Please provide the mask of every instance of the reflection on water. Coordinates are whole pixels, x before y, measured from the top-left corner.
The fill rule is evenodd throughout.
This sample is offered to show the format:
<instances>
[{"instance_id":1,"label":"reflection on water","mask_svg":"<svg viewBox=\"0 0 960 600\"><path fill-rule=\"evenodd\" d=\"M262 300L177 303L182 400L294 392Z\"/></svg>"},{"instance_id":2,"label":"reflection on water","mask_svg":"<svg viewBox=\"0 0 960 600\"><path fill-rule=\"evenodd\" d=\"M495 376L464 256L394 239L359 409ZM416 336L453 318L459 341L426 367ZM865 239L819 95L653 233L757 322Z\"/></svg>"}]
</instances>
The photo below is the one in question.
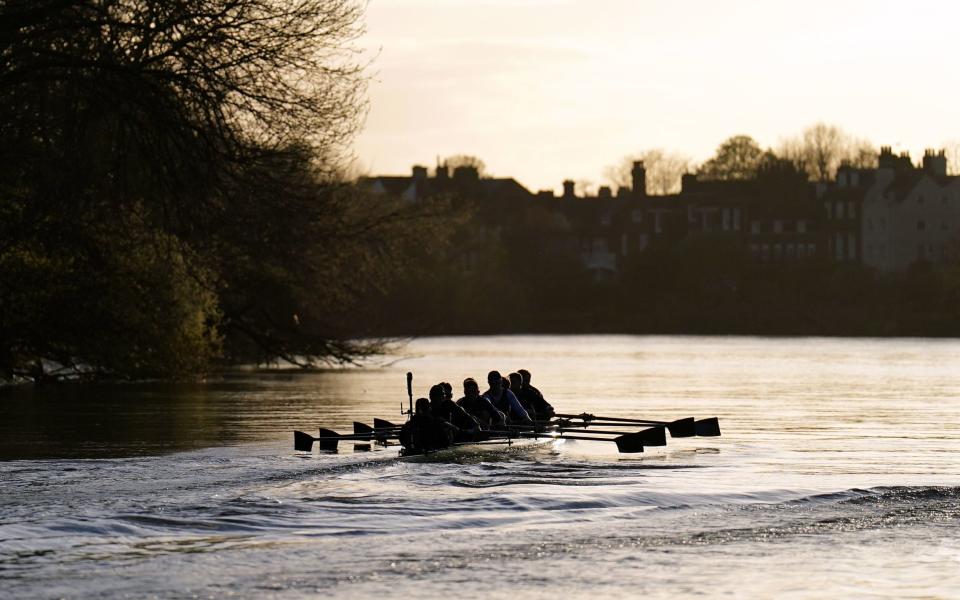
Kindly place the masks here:
<instances>
[{"instance_id":1,"label":"reflection on water","mask_svg":"<svg viewBox=\"0 0 960 600\"><path fill-rule=\"evenodd\" d=\"M411 344L402 360L385 367L311 373L251 373L200 384L77 385L0 390L0 436L0 590L12 597L300 597L312 595L510 597L733 595L738 597L955 596L960 588L960 495L959 342L947 340L855 340L597 336L559 337L428 338ZM397 421L406 396L404 373L413 370L417 396L439 381L481 377L492 367L505 372L527 367L550 401L562 411L660 419L719 416L722 438L675 440L639 455L620 456L611 444L572 441L499 451L484 447L428 461L397 460L395 449L356 453L298 455L292 451L292 429L314 430L320 424L348 432L354 419L370 423L375 416ZM478 581L476 566L497 576Z\"/></svg>"}]
</instances>

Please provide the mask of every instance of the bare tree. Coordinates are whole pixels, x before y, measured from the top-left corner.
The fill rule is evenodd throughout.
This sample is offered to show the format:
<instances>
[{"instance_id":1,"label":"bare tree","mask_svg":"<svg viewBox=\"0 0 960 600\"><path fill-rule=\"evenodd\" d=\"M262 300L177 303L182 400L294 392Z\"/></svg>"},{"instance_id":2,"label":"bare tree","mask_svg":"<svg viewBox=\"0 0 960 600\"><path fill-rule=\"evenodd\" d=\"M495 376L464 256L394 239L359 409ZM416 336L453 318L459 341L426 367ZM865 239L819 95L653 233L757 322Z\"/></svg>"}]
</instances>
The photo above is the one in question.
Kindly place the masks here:
<instances>
[{"instance_id":1,"label":"bare tree","mask_svg":"<svg viewBox=\"0 0 960 600\"><path fill-rule=\"evenodd\" d=\"M799 135L785 139L781 143L777 153L780 157L790 160L799 168L804 169L811 178L821 181L827 181L833 177L841 163L846 162L856 167L870 168L876 165L876 151L869 141L851 136L838 127L820 122L808 127Z\"/></svg>"},{"instance_id":2,"label":"bare tree","mask_svg":"<svg viewBox=\"0 0 960 600\"><path fill-rule=\"evenodd\" d=\"M675 193L680 190L682 175L692 168L692 159L680 153L668 151L661 148L653 148L634 154L625 156L615 165L608 166L604 170L604 176L612 185L628 188L632 186L632 170L634 161L643 161L646 172L646 182L648 194L663 195Z\"/></svg>"},{"instance_id":3,"label":"bare tree","mask_svg":"<svg viewBox=\"0 0 960 600\"><path fill-rule=\"evenodd\" d=\"M942 146L945 152L947 160L947 171L949 175L960 175L960 139L954 139L943 143Z\"/></svg>"},{"instance_id":4,"label":"bare tree","mask_svg":"<svg viewBox=\"0 0 960 600\"><path fill-rule=\"evenodd\" d=\"M441 163L452 171L458 167L470 167L475 168L479 177L484 177L487 175L486 170L486 166L483 160L475 156L462 154L446 157Z\"/></svg>"}]
</instances>

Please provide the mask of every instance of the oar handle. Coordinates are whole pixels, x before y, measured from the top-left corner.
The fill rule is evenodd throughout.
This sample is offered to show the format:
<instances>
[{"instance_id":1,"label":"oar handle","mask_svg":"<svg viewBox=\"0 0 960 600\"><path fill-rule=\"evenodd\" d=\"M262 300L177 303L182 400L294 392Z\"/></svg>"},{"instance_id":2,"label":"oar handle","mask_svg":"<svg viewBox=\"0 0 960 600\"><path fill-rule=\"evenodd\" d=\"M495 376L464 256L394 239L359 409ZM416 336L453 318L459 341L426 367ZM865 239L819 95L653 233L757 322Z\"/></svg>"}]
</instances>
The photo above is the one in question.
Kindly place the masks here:
<instances>
[{"instance_id":1,"label":"oar handle","mask_svg":"<svg viewBox=\"0 0 960 600\"><path fill-rule=\"evenodd\" d=\"M582 413L580 414L555 414L555 417L563 419L578 419L585 422L598 421L612 421L628 423L636 423L645 424L664 425L668 422L661 421L623 418L614 417L598 416L586 413Z\"/></svg>"}]
</instances>

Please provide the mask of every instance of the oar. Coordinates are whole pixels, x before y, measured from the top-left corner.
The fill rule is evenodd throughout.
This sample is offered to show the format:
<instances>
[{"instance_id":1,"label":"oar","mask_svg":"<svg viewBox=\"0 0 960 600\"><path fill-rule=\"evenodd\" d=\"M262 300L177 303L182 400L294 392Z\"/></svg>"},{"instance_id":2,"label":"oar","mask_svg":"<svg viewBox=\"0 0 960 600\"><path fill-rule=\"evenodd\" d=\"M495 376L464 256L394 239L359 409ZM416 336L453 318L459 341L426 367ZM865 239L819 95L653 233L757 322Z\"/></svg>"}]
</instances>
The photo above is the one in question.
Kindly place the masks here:
<instances>
[{"instance_id":1,"label":"oar","mask_svg":"<svg viewBox=\"0 0 960 600\"><path fill-rule=\"evenodd\" d=\"M662 425L636 432L635 433L643 440L643 444L647 446L664 446L667 444L666 440L665 429ZM562 437L569 438L570 436L565 435L567 432L596 434L603 435L625 435L624 431L599 429L589 429L565 428L561 427L554 430L560 432Z\"/></svg>"},{"instance_id":2,"label":"oar","mask_svg":"<svg viewBox=\"0 0 960 600\"><path fill-rule=\"evenodd\" d=\"M645 438L642 432L624 434L614 438L589 436L553 435L549 433L519 432L503 431L489 431L488 434L537 439L544 438L563 439L589 441L601 441L605 442L614 441L618 447L618 451L622 453L638 453L644 451ZM655 445L665 445L665 439L662 444ZM663 431L661 427L661 435Z\"/></svg>"},{"instance_id":3,"label":"oar","mask_svg":"<svg viewBox=\"0 0 960 600\"><path fill-rule=\"evenodd\" d=\"M598 416L586 413L577 415L569 414L559 414L555 417L570 419L579 419L583 421L585 428L594 422L601 422L605 425L615 422L666 426L670 432L672 437L691 437L695 436L712 437L721 435L717 417L697 420L691 417L677 420L671 422Z\"/></svg>"},{"instance_id":4,"label":"oar","mask_svg":"<svg viewBox=\"0 0 960 600\"><path fill-rule=\"evenodd\" d=\"M374 429L398 429L402 426L396 425L388 421L378 418L374 418Z\"/></svg>"},{"instance_id":5,"label":"oar","mask_svg":"<svg viewBox=\"0 0 960 600\"><path fill-rule=\"evenodd\" d=\"M594 421L582 422L578 422L565 419L553 424L556 427L590 432L599 431L594 427L630 428L634 428L638 426L648 426L653 425L657 427L665 427L671 431L671 437L692 437L696 434L692 423L693 419L684 419L679 422L666 423L662 425L658 425L651 423L617 422Z\"/></svg>"},{"instance_id":6,"label":"oar","mask_svg":"<svg viewBox=\"0 0 960 600\"><path fill-rule=\"evenodd\" d=\"M353 422L354 435L361 436L367 440L375 439L379 442L383 442L391 435L399 432L400 427L379 419L374 419L375 426L373 427L360 422ZM387 424L389 427L381 427L382 424Z\"/></svg>"},{"instance_id":7,"label":"oar","mask_svg":"<svg viewBox=\"0 0 960 600\"><path fill-rule=\"evenodd\" d=\"M312 451L312 446L313 442L319 442L319 448L323 451L337 451L337 446L339 441L350 440L356 440L369 441L370 437L366 435L358 435L340 434L332 430L321 428L319 430L319 437L315 438L303 432L297 431L294 432L295 440L295 450L308 452ZM397 439L398 436L392 435L384 435L383 439Z\"/></svg>"}]
</instances>

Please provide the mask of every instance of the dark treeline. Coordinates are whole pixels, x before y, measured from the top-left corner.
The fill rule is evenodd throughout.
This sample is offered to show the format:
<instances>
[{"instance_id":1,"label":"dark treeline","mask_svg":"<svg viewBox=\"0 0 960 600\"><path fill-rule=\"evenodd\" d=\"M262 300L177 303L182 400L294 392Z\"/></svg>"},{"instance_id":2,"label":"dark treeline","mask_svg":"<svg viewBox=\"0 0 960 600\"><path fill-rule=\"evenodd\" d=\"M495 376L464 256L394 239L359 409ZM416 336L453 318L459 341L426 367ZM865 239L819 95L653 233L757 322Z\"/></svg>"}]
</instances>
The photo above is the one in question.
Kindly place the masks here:
<instances>
[{"instance_id":1,"label":"dark treeline","mask_svg":"<svg viewBox=\"0 0 960 600\"><path fill-rule=\"evenodd\" d=\"M430 202L413 205L370 198L340 181L341 157L365 111L363 65L355 63L352 44L361 29L362 3L351 0L8 0L0 4L0 274L0 378L48 379L81 371L94 378L193 377L218 364L286 359L301 364L350 360L378 349L376 341L355 341L380 330L380 314L363 310L368 300L388 293L400 272L413 273L428 251L418 242L439 212Z\"/></svg>"},{"instance_id":2,"label":"dark treeline","mask_svg":"<svg viewBox=\"0 0 960 600\"><path fill-rule=\"evenodd\" d=\"M520 242L495 252L482 270L465 274L454 260L435 263L428 278L409 280L406 292L390 302L396 317L391 334L632 333L643 334L708 334L862 336L960 336L960 267L946 268L919 262L903 274L883 275L859 265L816 260L786 265L762 264L746 253L739 241L717 234L692 237L673 247L651 248L628 263L616 280L597 282L575 259L530 255Z\"/></svg>"}]
</instances>

